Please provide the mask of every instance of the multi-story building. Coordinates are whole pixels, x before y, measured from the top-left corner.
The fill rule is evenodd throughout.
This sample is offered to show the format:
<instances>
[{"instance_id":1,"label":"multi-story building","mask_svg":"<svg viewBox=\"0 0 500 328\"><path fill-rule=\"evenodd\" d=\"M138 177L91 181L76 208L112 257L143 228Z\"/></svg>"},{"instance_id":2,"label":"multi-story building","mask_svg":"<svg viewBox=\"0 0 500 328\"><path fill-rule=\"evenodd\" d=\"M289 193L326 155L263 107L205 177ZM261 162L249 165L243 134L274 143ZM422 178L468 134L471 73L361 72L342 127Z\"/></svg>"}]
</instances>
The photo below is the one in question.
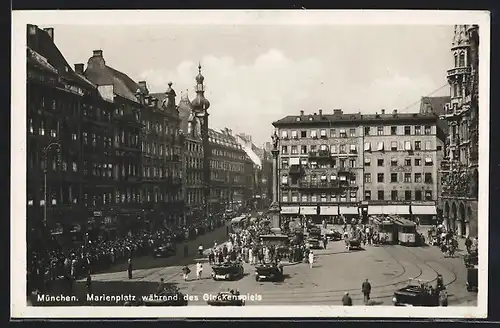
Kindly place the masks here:
<instances>
[{"instance_id":1,"label":"multi-story building","mask_svg":"<svg viewBox=\"0 0 500 328\"><path fill-rule=\"evenodd\" d=\"M446 159L442 164L441 170L442 180L442 190L440 200L440 204L443 214L444 224L452 230L456 230L460 236L477 236L477 223L478 179L478 126L479 122L478 93L479 30L478 25L455 25L454 30L454 35L451 49L453 61L452 66L447 72L451 100L442 116L448 123L448 137L446 141Z\"/></svg>"},{"instance_id":2,"label":"multi-story building","mask_svg":"<svg viewBox=\"0 0 500 328\"><path fill-rule=\"evenodd\" d=\"M88 59L87 67L84 72L84 76L96 86L102 98L109 103L113 113L113 130L112 153L113 164L108 166L107 170L111 172L114 181L112 194L108 193L103 206L94 208L90 200L91 191L99 184L89 180L88 187L87 206L91 211L95 209L94 214L94 221L99 225L102 220L110 222L114 217L122 232L139 228L144 225L144 212L142 207L141 192L142 155L141 147L142 137L141 110L143 106L140 101L140 97L137 93L138 85L125 74L106 65L102 50L93 50L93 56ZM87 168L89 175L93 167L88 163ZM94 135L91 142L94 143ZM85 134L83 142L85 145ZM84 191L84 201L86 196Z\"/></svg>"},{"instance_id":3,"label":"multi-story building","mask_svg":"<svg viewBox=\"0 0 500 328\"><path fill-rule=\"evenodd\" d=\"M312 220L331 219L340 216L347 218L351 216L384 215L396 214L405 215L415 214L424 218L429 215L434 215L437 196L437 167L443 147L442 142L444 138L436 127L437 116L433 114L401 114L396 110L389 114L382 110L381 114L367 115L342 113L342 110L334 110L333 114L324 114L320 109L318 113L306 115L302 110L298 116L288 116L273 123L278 130L279 138L279 154L280 200L283 214L311 216Z\"/></svg>"},{"instance_id":4,"label":"multi-story building","mask_svg":"<svg viewBox=\"0 0 500 328\"><path fill-rule=\"evenodd\" d=\"M54 43L54 28L48 28L43 30L34 25L28 25L27 46L27 135L27 160L28 181L27 185L28 229L42 230L40 224L47 218L46 225L63 244L79 236L88 229L87 218L113 200L114 180L111 171L116 162L113 153L113 111L112 104L101 97L97 87L83 76L83 66L78 64L72 69ZM110 217L103 217L101 224L108 225L114 223ZM43 185L46 176L46 189ZM88 210L93 211L89 216Z\"/></svg>"},{"instance_id":5,"label":"multi-story building","mask_svg":"<svg viewBox=\"0 0 500 328\"><path fill-rule=\"evenodd\" d=\"M179 133L180 125L179 113L175 101L176 94L172 87L172 82L169 82L167 90L162 94L150 94L145 81L139 81L136 94L142 106L142 113L143 136L142 143L142 199L147 221L153 226L157 228L165 226L177 226L183 223L184 205L182 191L182 172L181 151L183 147L183 135Z\"/></svg>"},{"instance_id":6,"label":"multi-story building","mask_svg":"<svg viewBox=\"0 0 500 328\"><path fill-rule=\"evenodd\" d=\"M211 211L216 212L220 212L227 208L238 208L242 206L246 206L252 198L253 164L252 162L238 142L230 129L226 128L220 132L210 129L209 132L209 139L211 152L210 161L211 184L210 197L210 203Z\"/></svg>"}]
</instances>

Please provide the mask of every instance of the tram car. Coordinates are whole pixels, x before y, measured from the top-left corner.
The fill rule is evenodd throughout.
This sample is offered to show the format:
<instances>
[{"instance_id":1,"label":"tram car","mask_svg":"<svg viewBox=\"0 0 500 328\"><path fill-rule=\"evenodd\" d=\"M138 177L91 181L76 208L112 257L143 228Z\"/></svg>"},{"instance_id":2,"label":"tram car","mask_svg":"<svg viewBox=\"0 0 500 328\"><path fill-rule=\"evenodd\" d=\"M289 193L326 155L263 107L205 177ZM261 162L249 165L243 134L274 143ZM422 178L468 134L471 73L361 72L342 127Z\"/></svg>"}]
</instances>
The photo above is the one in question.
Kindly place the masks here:
<instances>
[{"instance_id":1,"label":"tram car","mask_svg":"<svg viewBox=\"0 0 500 328\"><path fill-rule=\"evenodd\" d=\"M402 218L396 218L394 221L398 234L397 238L400 245L411 246L420 246L422 243L422 239L421 234L417 232L416 223L410 220Z\"/></svg>"},{"instance_id":2,"label":"tram car","mask_svg":"<svg viewBox=\"0 0 500 328\"><path fill-rule=\"evenodd\" d=\"M396 226L392 220L383 218L374 218L372 222L376 236L376 240L378 240L378 244L393 244L396 242L397 234Z\"/></svg>"}]
</instances>

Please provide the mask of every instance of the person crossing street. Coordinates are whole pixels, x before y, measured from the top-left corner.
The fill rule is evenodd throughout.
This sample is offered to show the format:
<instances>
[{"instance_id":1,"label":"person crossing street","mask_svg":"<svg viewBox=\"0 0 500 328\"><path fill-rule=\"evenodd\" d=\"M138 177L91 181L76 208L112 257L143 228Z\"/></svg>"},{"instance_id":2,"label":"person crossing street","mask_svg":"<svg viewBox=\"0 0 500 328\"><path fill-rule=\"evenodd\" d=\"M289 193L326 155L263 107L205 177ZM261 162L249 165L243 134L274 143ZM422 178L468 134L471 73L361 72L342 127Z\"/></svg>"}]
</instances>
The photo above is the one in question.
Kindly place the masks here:
<instances>
[{"instance_id":1,"label":"person crossing street","mask_svg":"<svg viewBox=\"0 0 500 328\"><path fill-rule=\"evenodd\" d=\"M367 305L370 299L371 287L371 285L368 279L365 279L365 280L362 285L362 292L364 296L364 304Z\"/></svg>"},{"instance_id":2,"label":"person crossing street","mask_svg":"<svg viewBox=\"0 0 500 328\"><path fill-rule=\"evenodd\" d=\"M197 279L200 280L202 276L203 270L203 266L201 262L197 262L196 267L196 269Z\"/></svg>"}]
</instances>

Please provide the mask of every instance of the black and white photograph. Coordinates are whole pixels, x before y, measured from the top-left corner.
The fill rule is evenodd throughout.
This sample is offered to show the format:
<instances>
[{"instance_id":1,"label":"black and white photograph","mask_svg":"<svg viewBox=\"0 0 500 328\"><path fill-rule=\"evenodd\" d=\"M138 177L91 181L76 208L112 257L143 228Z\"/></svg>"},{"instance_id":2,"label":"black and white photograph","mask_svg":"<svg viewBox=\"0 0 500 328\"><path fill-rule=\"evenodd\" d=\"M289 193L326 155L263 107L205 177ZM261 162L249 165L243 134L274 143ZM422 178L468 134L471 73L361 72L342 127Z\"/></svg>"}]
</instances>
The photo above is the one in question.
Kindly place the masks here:
<instances>
[{"instance_id":1,"label":"black and white photograph","mask_svg":"<svg viewBox=\"0 0 500 328\"><path fill-rule=\"evenodd\" d=\"M337 317L485 318L487 314L487 298L490 18L486 11L95 11L14 11L12 16L11 251L11 314L12 318Z\"/></svg>"}]
</instances>

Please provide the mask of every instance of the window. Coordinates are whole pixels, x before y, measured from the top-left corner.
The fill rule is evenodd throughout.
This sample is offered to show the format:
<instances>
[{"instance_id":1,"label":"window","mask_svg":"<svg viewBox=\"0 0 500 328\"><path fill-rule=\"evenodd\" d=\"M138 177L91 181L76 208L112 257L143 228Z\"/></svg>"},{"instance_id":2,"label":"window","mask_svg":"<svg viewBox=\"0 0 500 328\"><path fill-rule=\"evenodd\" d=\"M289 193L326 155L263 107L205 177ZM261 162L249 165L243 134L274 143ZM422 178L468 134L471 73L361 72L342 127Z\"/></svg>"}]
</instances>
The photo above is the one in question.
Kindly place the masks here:
<instances>
[{"instance_id":1,"label":"window","mask_svg":"<svg viewBox=\"0 0 500 328\"><path fill-rule=\"evenodd\" d=\"M383 151L384 149L384 143L382 142L378 142L377 146L377 150L379 151Z\"/></svg>"},{"instance_id":2,"label":"window","mask_svg":"<svg viewBox=\"0 0 500 328\"><path fill-rule=\"evenodd\" d=\"M391 193L391 200L395 201L398 200L398 191L396 190L392 190Z\"/></svg>"},{"instance_id":3,"label":"window","mask_svg":"<svg viewBox=\"0 0 500 328\"><path fill-rule=\"evenodd\" d=\"M371 158L365 158L364 161L364 166L370 166L371 164Z\"/></svg>"},{"instance_id":4,"label":"window","mask_svg":"<svg viewBox=\"0 0 500 328\"><path fill-rule=\"evenodd\" d=\"M404 182L407 183L411 183L411 173L404 173Z\"/></svg>"},{"instance_id":5,"label":"window","mask_svg":"<svg viewBox=\"0 0 500 328\"><path fill-rule=\"evenodd\" d=\"M288 152L288 147L286 146L282 146L282 150L281 153L283 154L287 154Z\"/></svg>"},{"instance_id":6,"label":"window","mask_svg":"<svg viewBox=\"0 0 500 328\"><path fill-rule=\"evenodd\" d=\"M426 157L425 160L425 166L431 166L433 165L433 161L431 157Z\"/></svg>"},{"instance_id":7,"label":"window","mask_svg":"<svg viewBox=\"0 0 500 328\"><path fill-rule=\"evenodd\" d=\"M371 200L371 191L369 190L365 190L364 197L365 200Z\"/></svg>"},{"instance_id":8,"label":"window","mask_svg":"<svg viewBox=\"0 0 500 328\"><path fill-rule=\"evenodd\" d=\"M364 134L365 136L369 136L370 134L370 127L364 127Z\"/></svg>"},{"instance_id":9,"label":"window","mask_svg":"<svg viewBox=\"0 0 500 328\"><path fill-rule=\"evenodd\" d=\"M289 167L288 159L283 159L282 162L282 169L288 169Z\"/></svg>"},{"instance_id":10,"label":"window","mask_svg":"<svg viewBox=\"0 0 500 328\"><path fill-rule=\"evenodd\" d=\"M415 173L414 176L414 182L417 183L421 183L422 181L422 174L420 173Z\"/></svg>"},{"instance_id":11,"label":"window","mask_svg":"<svg viewBox=\"0 0 500 328\"><path fill-rule=\"evenodd\" d=\"M326 138L327 136L326 131L325 129L321 129L320 131L320 135L322 138Z\"/></svg>"},{"instance_id":12,"label":"window","mask_svg":"<svg viewBox=\"0 0 500 328\"><path fill-rule=\"evenodd\" d=\"M334 154L337 153L336 145L331 145L330 148L330 153Z\"/></svg>"},{"instance_id":13,"label":"window","mask_svg":"<svg viewBox=\"0 0 500 328\"><path fill-rule=\"evenodd\" d=\"M384 165L384 159L377 159L377 166L379 167L383 167Z\"/></svg>"},{"instance_id":14,"label":"window","mask_svg":"<svg viewBox=\"0 0 500 328\"><path fill-rule=\"evenodd\" d=\"M411 146L411 142L409 141L405 141L404 145L405 149L405 151L410 151L412 150Z\"/></svg>"},{"instance_id":15,"label":"window","mask_svg":"<svg viewBox=\"0 0 500 328\"><path fill-rule=\"evenodd\" d=\"M415 164L413 165L417 166L421 166L421 159L419 158L415 158L414 160Z\"/></svg>"},{"instance_id":16,"label":"window","mask_svg":"<svg viewBox=\"0 0 500 328\"><path fill-rule=\"evenodd\" d=\"M292 138L297 139L298 137L296 129L295 131L294 129L291 133Z\"/></svg>"},{"instance_id":17,"label":"window","mask_svg":"<svg viewBox=\"0 0 500 328\"><path fill-rule=\"evenodd\" d=\"M307 131L305 130L303 130L299 133L301 134L301 138L306 138L307 136Z\"/></svg>"},{"instance_id":18,"label":"window","mask_svg":"<svg viewBox=\"0 0 500 328\"><path fill-rule=\"evenodd\" d=\"M308 196L306 195L301 195L301 201L304 202L308 202Z\"/></svg>"},{"instance_id":19,"label":"window","mask_svg":"<svg viewBox=\"0 0 500 328\"><path fill-rule=\"evenodd\" d=\"M430 135L431 133L431 127L430 125L426 125L424 128L424 134L426 135Z\"/></svg>"},{"instance_id":20,"label":"window","mask_svg":"<svg viewBox=\"0 0 500 328\"><path fill-rule=\"evenodd\" d=\"M311 202L317 202L317 195L312 195L311 198Z\"/></svg>"},{"instance_id":21,"label":"window","mask_svg":"<svg viewBox=\"0 0 500 328\"><path fill-rule=\"evenodd\" d=\"M431 141L425 141L425 150L429 151L432 150L431 147Z\"/></svg>"},{"instance_id":22,"label":"window","mask_svg":"<svg viewBox=\"0 0 500 328\"><path fill-rule=\"evenodd\" d=\"M398 174L396 173L391 173L391 183L397 183L398 181Z\"/></svg>"},{"instance_id":23,"label":"window","mask_svg":"<svg viewBox=\"0 0 500 328\"><path fill-rule=\"evenodd\" d=\"M327 197L326 194L322 194L321 197L321 202L326 202L327 201Z\"/></svg>"},{"instance_id":24,"label":"window","mask_svg":"<svg viewBox=\"0 0 500 328\"><path fill-rule=\"evenodd\" d=\"M287 139L288 137L288 131L284 130L282 131L281 132L281 136L283 139ZM149 130L149 125L148 128Z\"/></svg>"},{"instance_id":25,"label":"window","mask_svg":"<svg viewBox=\"0 0 500 328\"><path fill-rule=\"evenodd\" d=\"M346 130L344 129L340 129L339 134L339 135L341 138L345 138L347 137L346 132Z\"/></svg>"},{"instance_id":26,"label":"window","mask_svg":"<svg viewBox=\"0 0 500 328\"><path fill-rule=\"evenodd\" d=\"M307 146L305 145L301 145L301 154L307 154Z\"/></svg>"},{"instance_id":27,"label":"window","mask_svg":"<svg viewBox=\"0 0 500 328\"><path fill-rule=\"evenodd\" d=\"M420 151L421 149L421 141L415 141L414 148L416 151Z\"/></svg>"},{"instance_id":28,"label":"window","mask_svg":"<svg viewBox=\"0 0 500 328\"><path fill-rule=\"evenodd\" d=\"M311 130L310 134L311 138L317 138L317 130Z\"/></svg>"},{"instance_id":29,"label":"window","mask_svg":"<svg viewBox=\"0 0 500 328\"><path fill-rule=\"evenodd\" d=\"M320 145L320 150L323 151L327 151L328 150L328 146L324 144Z\"/></svg>"},{"instance_id":30,"label":"window","mask_svg":"<svg viewBox=\"0 0 500 328\"><path fill-rule=\"evenodd\" d=\"M442 149L442 145L441 147L440 145L436 147L437 152L438 151L441 151Z\"/></svg>"},{"instance_id":31,"label":"window","mask_svg":"<svg viewBox=\"0 0 500 328\"><path fill-rule=\"evenodd\" d=\"M391 135L397 135L397 127L395 126L391 126Z\"/></svg>"},{"instance_id":32,"label":"window","mask_svg":"<svg viewBox=\"0 0 500 328\"><path fill-rule=\"evenodd\" d=\"M384 200L384 192L383 190L379 190L378 193L378 200Z\"/></svg>"},{"instance_id":33,"label":"window","mask_svg":"<svg viewBox=\"0 0 500 328\"><path fill-rule=\"evenodd\" d=\"M334 129L330 129L330 137L336 137L336 130Z\"/></svg>"},{"instance_id":34,"label":"window","mask_svg":"<svg viewBox=\"0 0 500 328\"><path fill-rule=\"evenodd\" d=\"M371 174L369 173L365 173L364 176L364 183L371 183Z\"/></svg>"},{"instance_id":35,"label":"window","mask_svg":"<svg viewBox=\"0 0 500 328\"><path fill-rule=\"evenodd\" d=\"M343 144L339 146L339 153L344 154L346 153L346 145Z\"/></svg>"},{"instance_id":36,"label":"window","mask_svg":"<svg viewBox=\"0 0 500 328\"><path fill-rule=\"evenodd\" d=\"M424 173L424 182L427 183L432 183L432 173L426 172L428 173Z\"/></svg>"},{"instance_id":37,"label":"window","mask_svg":"<svg viewBox=\"0 0 500 328\"><path fill-rule=\"evenodd\" d=\"M88 142L88 136L87 132L83 132L83 143L86 145Z\"/></svg>"},{"instance_id":38,"label":"window","mask_svg":"<svg viewBox=\"0 0 500 328\"><path fill-rule=\"evenodd\" d=\"M398 165L398 161L397 158L391 158L391 166L395 167L396 166Z\"/></svg>"},{"instance_id":39,"label":"window","mask_svg":"<svg viewBox=\"0 0 500 328\"><path fill-rule=\"evenodd\" d=\"M381 136L382 134L383 136L383 126L379 126L378 128L377 126L377 135Z\"/></svg>"},{"instance_id":40,"label":"window","mask_svg":"<svg viewBox=\"0 0 500 328\"><path fill-rule=\"evenodd\" d=\"M356 192L355 191L351 191L350 194L350 201L352 202L356 202L357 198Z\"/></svg>"},{"instance_id":41,"label":"window","mask_svg":"<svg viewBox=\"0 0 500 328\"><path fill-rule=\"evenodd\" d=\"M371 143L369 142L365 142L364 145L364 151L370 151L371 149Z\"/></svg>"},{"instance_id":42,"label":"window","mask_svg":"<svg viewBox=\"0 0 500 328\"><path fill-rule=\"evenodd\" d=\"M43 135L41 136L45 135L45 132L44 123L42 120L40 123L39 131L39 135Z\"/></svg>"},{"instance_id":43,"label":"window","mask_svg":"<svg viewBox=\"0 0 500 328\"><path fill-rule=\"evenodd\" d=\"M406 158L404 161L404 165L407 166L411 166L411 158Z\"/></svg>"},{"instance_id":44,"label":"window","mask_svg":"<svg viewBox=\"0 0 500 328\"><path fill-rule=\"evenodd\" d=\"M412 196L411 190L405 190L405 199L406 201L410 201L411 200L411 196Z\"/></svg>"},{"instance_id":45,"label":"window","mask_svg":"<svg viewBox=\"0 0 500 328\"><path fill-rule=\"evenodd\" d=\"M459 58L459 67L464 67L465 65L465 57L464 53L460 53Z\"/></svg>"},{"instance_id":46,"label":"window","mask_svg":"<svg viewBox=\"0 0 500 328\"><path fill-rule=\"evenodd\" d=\"M350 147L350 153L355 153L357 152L356 147L356 145L355 144L351 144Z\"/></svg>"},{"instance_id":47,"label":"window","mask_svg":"<svg viewBox=\"0 0 500 328\"><path fill-rule=\"evenodd\" d=\"M356 168L356 161L355 159L350 159L349 161L351 169L352 168Z\"/></svg>"},{"instance_id":48,"label":"window","mask_svg":"<svg viewBox=\"0 0 500 328\"><path fill-rule=\"evenodd\" d=\"M377 176L377 182L379 183L383 183L384 181L384 173L378 173Z\"/></svg>"},{"instance_id":49,"label":"window","mask_svg":"<svg viewBox=\"0 0 500 328\"><path fill-rule=\"evenodd\" d=\"M410 135L411 133L411 127L409 126L405 126L404 129L404 135Z\"/></svg>"},{"instance_id":50,"label":"window","mask_svg":"<svg viewBox=\"0 0 500 328\"><path fill-rule=\"evenodd\" d=\"M425 193L425 199L426 201L430 201L434 200L432 198L432 190L426 190Z\"/></svg>"},{"instance_id":51,"label":"window","mask_svg":"<svg viewBox=\"0 0 500 328\"><path fill-rule=\"evenodd\" d=\"M298 195L294 195L293 193L292 198L292 202L298 202Z\"/></svg>"},{"instance_id":52,"label":"window","mask_svg":"<svg viewBox=\"0 0 500 328\"><path fill-rule=\"evenodd\" d=\"M282 201L284 202L288 202L288 195L282 195Z\"/></svg>"},{"instance_id":53,"label":"window","mask_svg":"<svg viewBox=\"0 0 500 328\"><path fill-rule=\"evenodd\" d=\"M294 155L298 154L298 151L297 146L293 145L295 146L291 146L291 154L295 154Z\"/></svg>"},{"instance_id":54,"label":"window","mask_svg":"<svg viewBox=\"0 0 500 328\"><path fill-rule=\"evenodd\" d=\"M283 185L287 185L288 183L288 177L287 175L283 175L281 181Z\"/></svg>"},{"instance_id":55,"label":"window","mask_svg":"<svg viewBox=\"0 0 500 328\"><path fill-rule=\"evenodd\" d=\"M339 162L340 168L345 168L346 164L345 166L346 160L344 159L340 159Z\"/></svg>"},{"instance_id":56,"label":"window","mask_svg":"<svg viewBox=\"0 0 500 328\"><path fill-rule=\"evenodd\" d=\"M349 136L352 137L356 137L356 130L353 128L352 127L349 131Z\"/></svg>"},{"instance_id":57,"label":"window","mask_svg":"<svg viewBox=\"0 0 500 328\"><path fill-rule=\"evenodd\" d=\"M398 142L396 141L391 141L391 151L397 151L398 149Z\"/></svg>"},{"instance_id":58,"label":"window","mask_svg":"<svg viewBox=\"0 0 500 328\"><path fill-rule=\"evenodd\" d=\"M415 126L415 135L421 135L421 126Z\"/></svg>"}]
</instances>

